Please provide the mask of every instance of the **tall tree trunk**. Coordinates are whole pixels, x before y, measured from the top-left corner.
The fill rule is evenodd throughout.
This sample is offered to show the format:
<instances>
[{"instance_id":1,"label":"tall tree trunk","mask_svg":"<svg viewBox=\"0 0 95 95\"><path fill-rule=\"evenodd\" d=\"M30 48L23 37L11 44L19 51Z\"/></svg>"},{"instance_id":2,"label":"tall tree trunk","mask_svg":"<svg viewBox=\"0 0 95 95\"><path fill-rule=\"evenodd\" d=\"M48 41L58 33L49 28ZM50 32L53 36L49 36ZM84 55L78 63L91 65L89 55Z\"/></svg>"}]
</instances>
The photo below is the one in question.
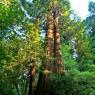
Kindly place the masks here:
<instances>
[{"instance_id":1,"label":"tall tree trunk","mask_svg":"<svg viewBox=\"0 0 95 95\"><path fill-rule=\"evenodd\" d=\"M62 71L62 59L61 46L60 38L60 34L59 30L60 32L59 25L59 11L57 6L56 5L53 7L53 11L54 25L54 72L57 73L61 73Z\"/></svg>"},{"instance_id":2,"label":"tall tree trunk","mask_svg":"<svg viewBox=\"0 0 95 95\"><path fill-rule=\"evenodd\" d=\"M30 67L29 82L29 88L28 95L34 95L34 80L35 74L35 70L34 59Z\"/></svg>"},{"instance_id":3,"label":"tall tree trunk","mask_svg":"<svg viewBox=\"0 0 95 95\"><path fill-rule=\"evenodd\" d=\"M62 71L62 61L61 56L62 58L61 49L60 37L59 28L59 19L58 10L56 6L54 6L52 11L52 9L51 8L51 13L49 15L47 21L48 19L47 27L48 25L48 30L46 36L46 61L45 66L42 72L40 73L37 87L36 94L34 95L46 95L46 92L49 79L50 81L49 77L49 73L50 71L54 71L56 73L61 73Z\"/></svg>"},{"instance_id":4,"label":"tall tree trunk","mask_svg":"<svg viewBox=\"0 0 95 95\"><path fill-rule=\"evenodd\" d=\"M34 95L46 95L47 85L47 83L49 79L49 73L53 68L53 53L54 55L53 51L54 41L53 28L54 30L53 21L53 17L51 12L50 15L48 17L47 22L48 30L46 36L46 45L45 49L46 55L46 60L44 66L41 67L43 68L41 73L39 74L39 78L37 87L36 94Z\"/></svg>"},{"instance_id":5,"label":"tall tree trunk","mask_svg":"<svg viewBox=\"0 0 95 95\"><path fill-rule=\"evenodd\" d=\"M46 93L48 79L48 74L46 74L43 72L45 71L41 72L40 71L39 78L36 91L35 94L36 95L46 95L47 91Z\"/></svg>"},{"instance_id":6,"label":"tall tree trunk","mask_svg":"<svg viewBox=\"0 0 95 95\"><path fill-rule=\"evenodd\" d=\"M48 17L48 21L47 25L48 25L47 37L45 38L47 38L46 43L46 61L45 65L46 63L46 67L50 72L53 68L53 59L54 51L53 53L54 41L54 37L53 32L54 28L53 19L52 12Z\"/></svg>"}]
</instances>

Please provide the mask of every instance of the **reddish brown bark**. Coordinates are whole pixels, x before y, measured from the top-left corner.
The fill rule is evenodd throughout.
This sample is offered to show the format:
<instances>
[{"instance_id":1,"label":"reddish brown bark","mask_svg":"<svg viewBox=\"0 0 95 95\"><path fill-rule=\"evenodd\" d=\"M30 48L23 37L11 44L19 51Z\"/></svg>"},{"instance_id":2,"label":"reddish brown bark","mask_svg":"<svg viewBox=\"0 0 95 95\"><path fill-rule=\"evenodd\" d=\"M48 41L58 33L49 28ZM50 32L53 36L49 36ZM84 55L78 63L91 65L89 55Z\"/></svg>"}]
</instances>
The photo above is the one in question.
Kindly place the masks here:
<instances>
[{"instance_id":1,"label":"reddish brown bark","mask_svg":"<svg viewBox=\"0 0 95 95\"><path fill-rule=\"evenodd\" d=\"M53 8L53 12L54 24L54 72L57 73L61 73L62 71L62 57L61 48L60 35L59 22L59 11L57 7L58 6L54 6Z\"/></svg>"},{"instance_id":2,"label":"reddish brown bark","mask_svg":"<svg viewBox=\"0 0 95 95\"><path fill-rule=\"evenodd\" d=\"M62 71L62 61L61 56L62 58L61 49L60 35L59 30L59 19L58 10L56 6L54 6L52 11L48 17L47 21L49 22L47 22L48 30L46 36L46 50L45 48L46 52L45 50L46 54L46 58L45 69L44 67L43 72L40 73L37 87L36 94L34 95L46 95L46 92L49 79L49 72L54 71L56 73L61 73Z\"/></svg>"},{"instance_id":3,"label":"reddish brown bark","mask_svg":"<svg viewBox=\"0 0 95 95\"><path fill-rule=\"evenodd\" d=\"M54 31L53 18L52 13L48 16L47 23L48 29L46 39L46 67L50 72L52 70L53 64L53 57L54 51L53 53L54 40L53 29Z\"/></svg>"},{"instance_id":4,"label":"reddish brown bark","mask_svg":"<svg viewBox=\"0 0 95 95\"><path fill-rule=\"evenodd\" d=\"M34 95L34 84L33 86L35 75L35 69L34 60L31 64L30 68L29 77L29 88L28 95Z\"/></svg>"},{"instance_id":5,"label":"reddish brown bark","mask_svg":"<svg viewBox=\"0 0 95 95\"><path fill-rule=\"evenodd\" d=\"M44 72L40 72L39 77L38 84L37 85L37 89L35 93L35 95L46 95L47 91L47 86L48 82L49 74L47 74L43 71Z\"/></svg>"},{"instance_id":6,"label":"reddish brown bark","mask_svg":"<svg viewBox=\"0 0 95 95\"><path fill-rule=\"evenodd\" d=\"M35 95L46 95L47 85L49 84L47 84L49 77L49 73L53 68L53 53L54 55L53 51L54 41L53 29L54 29L53 23L53 19L52 12L48 17L47 21L48 31L47 29L46 39L46 43L45 50L46 58L45 65L41 67L43 68L42 71L41 73L40 71L39 78L37 88Z\"/></svg>"}]
</instances>

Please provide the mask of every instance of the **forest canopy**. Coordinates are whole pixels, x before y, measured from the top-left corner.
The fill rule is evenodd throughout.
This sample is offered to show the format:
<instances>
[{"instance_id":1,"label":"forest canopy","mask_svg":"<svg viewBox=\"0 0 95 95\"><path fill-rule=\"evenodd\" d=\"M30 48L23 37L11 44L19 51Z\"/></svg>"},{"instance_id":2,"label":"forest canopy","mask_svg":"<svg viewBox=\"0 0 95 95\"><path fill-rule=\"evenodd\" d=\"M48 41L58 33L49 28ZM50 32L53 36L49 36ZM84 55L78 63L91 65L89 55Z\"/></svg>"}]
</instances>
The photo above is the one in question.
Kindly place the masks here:
<instances>
[{"instance_id":1,"label":"forest canopy","mask_svg":"<svg viewBox=\"0 0 95 95\"><path fill-rule=\"evenodd\" d=\"M89 3L88 7L89 15L83 20L76 14L74 10L72 10L70 1L68 0L0 0L0 95L95 95L95 2L91 1Z\"/></svg>"}]
</instances>

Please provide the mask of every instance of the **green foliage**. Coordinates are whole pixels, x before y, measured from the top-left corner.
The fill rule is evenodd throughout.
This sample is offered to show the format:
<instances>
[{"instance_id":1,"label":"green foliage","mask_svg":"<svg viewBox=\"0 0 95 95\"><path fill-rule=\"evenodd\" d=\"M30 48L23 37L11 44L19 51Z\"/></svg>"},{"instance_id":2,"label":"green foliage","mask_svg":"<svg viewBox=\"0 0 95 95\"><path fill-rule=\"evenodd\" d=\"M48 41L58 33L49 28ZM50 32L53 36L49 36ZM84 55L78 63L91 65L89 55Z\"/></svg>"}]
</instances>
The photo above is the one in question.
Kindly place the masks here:
<instances>
[{"instance_id":1,"label":"green foliage","mask_svg":"<svg viewBox=\"0 0 95 95\"><path fill-rule=\"evenodd\" d=\"M60 75L53 74L52 76L52 80L50 85L50 89L52 89L51 93L54 95L77 95L75 94L80 95L94 95L95 93L95 84L94 86L95 82L95 72L91 72L87 71L85 72L81 72L77 70L73 69L75 70L72 70L66 71L65 76L64 74Z\"/></svg>"},{"instance_id":2,"label":"green foliage","mask_svg":"<svg viewBox=\"0 0 95 95\"><path fill-rule=\"evenodd\" d=\"M36 76L35 78L37 82L38 78L38 75L41 70L40 68L42 64L45 64L44 49L45 43L43 31L46 33L47 29L46 22L47 24L47 16L49 15L51 6L50 4L50 0L33 0L32 2L28 2L25 0L1 0L0 3L0 95L16 95L19 93L22 95L24 91L28 76L29 70L31 68L29 68L31 60L35 60L36 66ZM71 8L69 0L58 0L58 5L61 13L60 14L60 28L62 52L62 58L64 70L64 74L60 75L56 74L51 74L51 80L48 84L48 89L52 95L95 95L95 42L95 18L94 14L95 8L95 4L94 2L90 2L89 7L90 14L85 21L82 22L80 18L71 10ZM74 57L74 48L76 51L76 57ZM17 89L18 86L19 92ZM27 19L27 15L29 16ZM86 30L85 28L86 25Z\"/></svg>"}]
</instances>

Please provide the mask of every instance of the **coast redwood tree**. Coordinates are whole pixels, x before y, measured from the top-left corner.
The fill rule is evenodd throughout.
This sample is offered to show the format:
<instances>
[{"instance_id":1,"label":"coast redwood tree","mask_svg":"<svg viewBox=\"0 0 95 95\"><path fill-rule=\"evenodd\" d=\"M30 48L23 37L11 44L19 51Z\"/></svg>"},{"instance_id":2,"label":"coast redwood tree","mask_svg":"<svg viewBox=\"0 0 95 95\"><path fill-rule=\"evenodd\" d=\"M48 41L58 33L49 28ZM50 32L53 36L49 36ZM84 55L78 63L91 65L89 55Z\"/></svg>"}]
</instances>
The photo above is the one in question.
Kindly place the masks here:
<instances>
[{"instance_id":1,"label":"coast redwood tree","mask_svg":"<svg viewBox=\"0 0 95 95\"><path fill-rule=\"evenodd\" d=\"M55 2L54 3L52 12L53 14L54 24L53 22L54 26L54 33L53 31L54 35L54 72L57 73L61 73L62 71L62 57L61 48L60 35L60 29L59 20L60 18L59 17L60 13L58 12L60 12L57 5L57 1Z\"/></svg>"},{"instance_id":2,"label":"coast redwood tree","mask_svg":"<svg viewBox=\"0 0 95 95\"><path fill-rule=\"evenodd\" d=\"M47 26L46 41L46 45L45 49L46 55L45 54L46 58L45 60L46 60L43 67L42 66L43 70L42 68L43 71L40 73L37 87L36 94L37 95L46 95L47 91L48 81L51 79L49 78L50 72L54 72L60 74L62 71L62 61L61 56L62 58L61 50L60 35L59 30L60 32L59 25L59 10L57 6L58 1L57 3L57 1L55 2L56 1L52 2L54 1L50 2L51 6L50 12L47 19Z\"/></svg>"}]
</instances>

